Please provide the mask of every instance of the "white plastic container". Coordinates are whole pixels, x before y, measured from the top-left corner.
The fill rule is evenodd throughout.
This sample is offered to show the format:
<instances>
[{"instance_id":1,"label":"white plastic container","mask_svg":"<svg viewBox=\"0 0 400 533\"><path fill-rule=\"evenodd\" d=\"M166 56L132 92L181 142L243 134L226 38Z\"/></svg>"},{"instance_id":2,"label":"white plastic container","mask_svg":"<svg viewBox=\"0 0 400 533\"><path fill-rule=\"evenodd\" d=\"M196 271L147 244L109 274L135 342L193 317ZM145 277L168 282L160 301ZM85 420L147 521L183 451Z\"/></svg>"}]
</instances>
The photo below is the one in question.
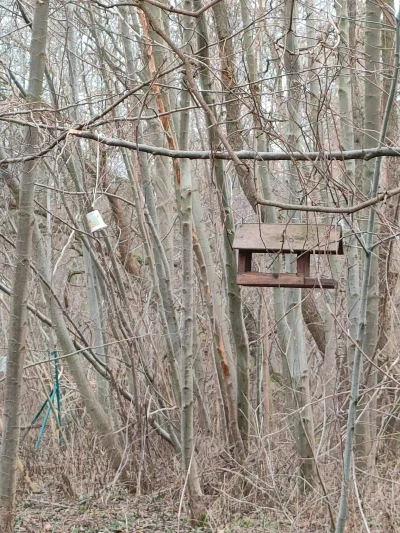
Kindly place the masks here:
<instances>
[{"instance_id":1,"label":"white plastic container","mask_svg":"<svg viewBox=\"0 0 400 533\"><path fill-rule=\"evenodd\" d=\"M91 232L91 233L95 233L94 232L102 229L107 228L107 226L104 222L98 210L94 210L86 215L87 219Z\"/></svg>"}]
</instances>

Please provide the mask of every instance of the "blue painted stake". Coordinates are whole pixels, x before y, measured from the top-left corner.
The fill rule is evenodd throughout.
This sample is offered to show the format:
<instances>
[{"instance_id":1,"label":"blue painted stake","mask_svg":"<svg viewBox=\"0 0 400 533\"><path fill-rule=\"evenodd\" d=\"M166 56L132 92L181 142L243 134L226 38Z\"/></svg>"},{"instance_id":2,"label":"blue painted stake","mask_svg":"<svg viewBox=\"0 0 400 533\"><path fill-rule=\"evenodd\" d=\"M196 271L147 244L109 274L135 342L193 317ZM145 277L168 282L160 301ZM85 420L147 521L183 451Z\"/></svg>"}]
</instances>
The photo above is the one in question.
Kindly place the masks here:
<instances>
[{"instance_id":1,"label":"blue painted stake","mask_svg":"<svg viewBox=\"0 0 400 533\"><path fill-rule=\"evenodd\" d=\"M51 409L51 405L49 403L49 399L52 405L56 397L57 409L57 419L60 428L62 424L61 413L61 398L59 378L59 368L57 356L57 352L52 350L51 355L55 360L55 385L51 391L48 398L43 403L38 412L35 416L31 423L31 426L37 421L46 407L47 405L47 409L39 432L38 438L35 445L35 450L39 449L47 424ZM61 432L59 432L59 444L61 445L62 438L61 437Z\"/></svg>"},{"instance_id":2,"label":"blue painted stake","mask_svg":"<svg viewBox=\"0 0 400 533\"><path fill-rule=\"evenodd\" d=\"M58 431L59 439L59 445L61 445L62 440L61 431L60 429L62 425L61 410L61 396L59 380L59 365L57 357L57 352L53 350L52 355L54 356L55 360L55 386L57 405L58 420L59 428L59 433Z\"/></svg>"},{"instance_id":3,"label":"blue painted stake","mask_svg":"<svg viewBox=\"0 0 400 533\"><path fill-rule=\"evenodd\" d=\"M40 446L46 427L50 413L51 409L51 405L48 405L42 424L35 446L35 450L38 450ZM55 389L54 387L49 396L50 402L53 403L53 401L55 393ZM46 403L47 405L48 401L46 398Z\"/></svg>"}]
</instances>

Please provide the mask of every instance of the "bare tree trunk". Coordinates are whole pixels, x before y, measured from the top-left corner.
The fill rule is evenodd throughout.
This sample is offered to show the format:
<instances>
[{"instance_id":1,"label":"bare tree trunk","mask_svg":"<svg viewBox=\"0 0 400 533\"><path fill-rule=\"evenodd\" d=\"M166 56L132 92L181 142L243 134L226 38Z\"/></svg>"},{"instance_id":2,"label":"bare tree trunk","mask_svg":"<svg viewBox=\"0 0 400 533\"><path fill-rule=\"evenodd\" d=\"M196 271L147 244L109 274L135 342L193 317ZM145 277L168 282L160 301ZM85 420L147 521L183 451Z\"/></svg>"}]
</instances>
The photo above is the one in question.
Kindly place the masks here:
<instances>
[{"instance_id":1,"label":"bare tree trunk","mask_svg":"<svg viewBox=\"0 0 400 533\"><path fill-rule=\"evenodd\" d=\"M2 442L0 458L0 529L6 533L13 531L14 521L17 462L20 433L20 424L23 370L26 348L28 286L32 248L32 241L34 218L34 189L37 163L33 160L23 164L20 176L20 188L18 222L16 266L14 277L6 376ZM41 98L45 65L49 8L49 0L39 0L35 5L30 52L30 64L28 98L33 110ZM25 140L28 154L36 152L39 140L38 128L29 127Z\"/></svg>"},{"instance_id":2,"label":"bare tree trunk","mask_svg":"<svg viewBox=\"0 0 400 533\"><path fill-rule=\"evenodd\" d=\"M225 422L224 434L232 437L234 446L241 446L241 439L240 432L236 431L237 425L236 392L236 382L232 358L229 330L224 311L220 288L216 281L215 263L205 226L204 215L199 196L198 191L194 188L192 202L193 217L195 228L194 249L200 271L200 277L213 337L212 350L224 412Z\"/></svg>"},{"instance_id":3,"label":"bare tree trunk","mask_svg":"<svg viewBox=\"0 0 400 533\"><path fill-rule=\"evenodd\" d=\"M356 430L356 452L358 465L362 468L373 468L375 464L377 423L376 416L376 395L374 390L377 380L377 374L376 367L370 364L369 360L375 359L379 329L379 248L376 248L371 259L371 267L368 291L367 312L367 319L363 347L366 356L362 372L365 389L372 389L372 393L365 393L358 405L360 415ZM378 145L381 119L381 90L380 83L381 37L381 7L373 0L367 0L366 6L365 53L366 60L365 93L364 107L365 111L364 124L364 148ZM363 167L362 188L365 195L369 196L372 185L376 161L365 161ZM378 235L380 230L378 222L376 218L373 230L374 235Z\"/></svg>"},{"instance_id":4,"label":"bare tree trunk","mask_svg":"<svg viewBox=\"0 0 400 533\"><path fill-rule=\"evenodd\" d=\"M345 448L344 452L341 496L335 533L344 533L347 516L349 492L352 471L354 444L354 439L356 424L357 407L360 401L360 382L363 359L364 342L367 324L368 297L373 258L376 246L374 242L375 208L370 208L368 220L364 235L365 243L363 262L363 275L361 291L360 314L360 322L354 359L351 392L347 423ZM379 147L385 143L390 114L396 96L400 64L400 9L396 18L396 37L394 71L389 94L383 118L381 131L379 137ZM370 197L376 196L380 180L382 158L376 158L371 184Z\"/></svg>"},{"instance_id":5,"label":"bare tree trunk","mask_svg":"<svg viewBox=\"0 0 400 533\"><path fill-rule=\"evenodd\" d=\"M228 306L229 315L236 356L236 371L232 368L228 349L224 352L227 356L227 361L231 378L235 385L234 395L237 390L237 416L242 440L246 442L248 434L248 362L249 352L247 335L243 318L240 291L236 283L236 256L230 244L234 234L234 222L226 184L222 161L215 161L214 170L219 194L222 223L224 228L223 239L224 268L227 280ZM205 18L201 17L199 21L198 34L198 42L205 68L200 70L200 80L204 93L205 100L211 104L213 99L211 95L212 87L209 70L209 64L207 27ZM216 140L211 122L207 119L207 124L209 133L210 145L214 146ZM223 318L221 322L224 345L228 347ZM234 444L240 449L243 445L239 442ZM222 377L225 373L224 367L221 363ZM233 379L236 375L237 385ZM200 5L196 0L195 5ZM242 392L238 392L240 387ZM219 308L217 301L217 309Z\"/></svg>"},{"instance_id":6,"label":"bare tree trunk","mask_svg":"<svg viewBox=\"0 0 400 533\"><path fill-rule=\"evenodd\" d=\"M379 365L379 354L388 352L394 360L397 355L396 337L391 310L391 297L395 289L398 278L396 266L397 261L394 240L392 239L380 247L379 267L380 289L379 328L378 350L376 361ZM386 67L393 64L394 46L394 35L392 29L393 20L389 10L383 10L382 47L382 64L385 69L383 79L382 108L385 108L390 89L392 70ZM396 158L385 158L385 171L382 177L382 188L387 189L395 187L399 181L400 171L400 161ZM382 229L380 238L384 239L391 235L392 228L398 220L400 205L399 197L388 202L384 209L384 219L389 223ZM396 403L396 393L388 392L390 402L394 404L392 412L378 425L383 428L386 435L398 433L400 426L400 420L391 414L397 411ZM391 147L396 143L399 119L399 108L395 105L392 110L388 126L387 143ZM397 452L399 444L397 439L390 438L389 442L393 450ZM387 4L394 9L394 0L388 0Z\"/></svg>"},{"instance_id":7,"label":"bare tree trunk","mask_svg":"<svg viewBox=\"0 0 400 533\"><path fill-rule=\"evenodd\" d=\"M194 442L194 395L193 386L194 382L193 359L193 322L196 318L194 296L193 230L192 215L192 190L191 163L188 159L181 162L180 202L182 250L182 300L183 314L182 321L183 325L182 342L182 372L183 376L182 383L181 430L182 456L185 475L187 476L191 513L197 523L205 514L202 491L200 486ZM189 131L190 113L186 109L181 116L179 142L181 149L187 149L189 140ZM194 28L193 18L185 17L184 24L183 39L189 41ZM182 108L188 107L190 100L189 92L183 87L180 104ZM192 0L185 0L183 4L185 9L192 10ZM189 44L184 42L184 49L189 53ZM185 86L185 78L182 85Z\"/></svg>"},{"instance_id":8,"label":"bare tree trunk","mask_svg":"<svg viewBox=\"0 0 400 533\"><path fill-rule=\"evenodd\" d=\"M104 363L106 363L106 344L104 336L103 323L101 305L99 298L99 291L97 277L93 267L89 253L84 246L83 250L85 271L86 275L87 296L89 317L93 330L93 337L96 355ZM97 391L97 395L100 403L105 412L110 415L110 393L108 381L98 373L96 373Z\"/></svg>"},{"instance_id":9,"label":"bare tree trunk","mask_svg":"<svg viewBox=\"0 0 400 533\"><path fill-rule=\"evenodd\" d=\"M313 417L309 385L308 365L301 307L301 289L288 289L286 303L287 315L286 319L289 332L289 336L286 353L291 382L289 385L293 390L294 407L295 411L294 420L294 428L297 450L301 460L300 473L302 480L300 487L303 491L316 483L316 468L314 454L315 443ZM299 57L295 35L296 21L296 8L294 0L286 0L285 13L287 28L284 61L287 80L288 134L287 142L291 149L299 149L299 127L300 121L299 106L300 102L299 93ZM290 201L294 204L298 200L295 193L298 184L296 165L290 164L289 169L290 176L289 181ZM289 267L293 258L288 255Z\"/></svg>"},{"instance_id":10,"label":"bare tree trunk","mask_svg":"<svg viewBox=\"0 0 400 533\"><path fill-rule=\"evenodd\" d=\"M334 318L331 313L331 309L336 307L336 301L338 297L338 290L333 293L327 290L321 299L326 305L321 306L321 314L318 309L313 290L302 290L302 309L304 321L317 344L318 348L324 359L322 376L323 392L325 397L324 408L327 418L331 419L334 412L334 397L336 378L337 333ZM306 147L316 152L324 149L324 128L323 117L321 112L323 103L317 72L318 66L315 55L316 45L318 41L315 16L316 6L314 0L307 0L304 6L307 36L307 46L311 53L304 58L303 68L308 70L308 82L310 90L305 93L305 112L308 121L310 142L306 142ZM323 162L317 161L311 165L310 174L323 177L324 173ZM320 180L320 192L322 200L329 206L329 194L327 184L324 180ZM337 256L328 256L333 279L337 280ZM310 320L310 315L313 311L320 316L320 320ZM327 224L331 224L331 216L327 215L325 220Z\"/></svg>"},{"instance_id":11,"label":"bare tree trunk","mask_svg":"<svg viewBox=\"0 0 400 533\"><path fill-rule=\"evenodd\" d=\"M231 201L227 193L226 181L223 176L223 182L219 181L217 174L217 182L220 192L223 211L224 239L224 256L227 291L232 332L235 345L237 372L238 418L239 426L243 441L246 443L249 433L249 359L250 355L247 334L243 318L242 305L240 290L236 282L237 271L236 256L232 249L231 243L234 233L234 226L231 208ZM220 57L224 100L226 111L226 123L227 131L232 147L237 150L242 148L242 140L239 132L240 128L240 104L236 101L232 102L232 92L236 90L235 69L233 61L233 45L226 4L224 0L213 6L214 17L219 41L219 51ZM240 164L235 166L238 177L245 189L246 187L245 171Z\"/></svg>"},{"instance_id":12,"label":"bare tree trunk","mask_svg":"<svg viewBox=\"0 0 400 533\"><path fill-rule=\"evenodd\" d=\"M239 457L243 456L244 451L241 436L238 427L235 391L226 352L226 348L222 328L219 320L216 316L214 310L214 306L207 277L207 271L201 247L196 235L194 232L194 249L198 264L200 269L201 281L210 322L210 325L213 337L213 352L223 403L226 410L226 416L228 424L228 429L232 434L234 444L237 448Z\"/></svg>"},{"instance_id":13,"label":"bare tree trunk","mask_svg":"<svg viewBox=\"0 0 400 533\"><path fill-rule=\"evenodd\" d=\"M346 262L346 290L348 330L347 340L347 361L350 378L353 366L357 335L359 327L360 313L360 260L356 236L358 224L357 216L343 218L344 249ZM347 118L352 116L353 108L353 95L354 75L350 67L351 59L349 51L351 47L350 38L351 38L348 0L336 4L336 9L339 20L339 29L341 37L341 44L339 48L340 60L342 64L338 80L339 88L340 134L342 150L353 150L355 145L353 122ZM345 171L342 180L346 187L353 190L356 179L356 168L354 160L344 162Z\"/></svg>"},{"instance_id":14,"label":"bare tree trunk","mask_svg":"<svg viewBox=\"0 0 400 533\"><path fill-rule=\"evenodd\" d=\"M165 252L168 259L170 273L174 272L173 256L174 252L173 235L174 237L173 227L174 223L172 194L174 182L173 173L175 177L175 185L179 184L179 162L175 159L172 166L174 173L171 172L170 163L161 158L156 158L156 172L152 182L157 198L158 227ZM173 148L177 146L174 119L165 112L172 109L171 104L173 91L163 90L162 93L155 83L153 89L155 99L150 104L154 111L162 115L161 121L152 121L149 126L149 133L160 147L167 142L169 147ZM163 47L163 40L147 21L143 14L140 10L138 13L146 44L145 49L148 59L148 70L150 75L157 79L157 73L171 53ZM155 6L149 5L148 12L157 22L160 29L169 35L169 29L167 21L162 10ZM175 186L175 196L176 202L179 208L180 197Z\"/></svg>"},{"instance_id":15,"label":"bare tree trunk","mask_svg":"<svg viewBox=\"0 0 400 533\"><path fill-rule=\"evenodd\" d=\"M194 360L193 364L194 368L194 391L199 408L200 426L206 435L213 435L212 427L212 423L210 415L210 402L205 390L206 380L206 373L203 364L201 341L199 334L197 321L194 319L193 346L193 354ZM194 314L198 310L195 305Z\"/></svg>"},{"instance_id":16,"label":"bare tree trunk","mask_svg":"<svg viewBox=\"0 0 400 533\"><path fill-rule=\"evenodd\" d=\"M267 433L273 426L273 418L274 408L272 396L270 373L269 367L270 363L270 353L269 336L266 332L270 329L270 324L266 302L264 301L261 306L260 319L262 327L262 331L264 332L261 343L262 364L263 368L262 373L262 391L263 399L262 422L262 426ZM264 300L265 294L263 290L262 299Z\"/></svg>"},{"instance_id":17,"label":"bare tree trunk","mask_svg":"<svg viewBox=\"0 0 400 533\"><path fill-rule=\"evenodd\" d=\"M193 252L192 241L192 220L191 197L192 192L189 161L185 159L181 167L181 218L182 234L183 298L182 302L183 310L182 366L183 375L182 384L182 415L181 430L182 454L184 469L188 479L188 486L190 498L190 506L193 517L196 521L200 521L204 511L204 507L202 503L202 493L197 470L194 443L194 399L193 384L194 380L193 363L193 324L194 302L193 294L194 284Z\"/></svg>"}]
</instances>

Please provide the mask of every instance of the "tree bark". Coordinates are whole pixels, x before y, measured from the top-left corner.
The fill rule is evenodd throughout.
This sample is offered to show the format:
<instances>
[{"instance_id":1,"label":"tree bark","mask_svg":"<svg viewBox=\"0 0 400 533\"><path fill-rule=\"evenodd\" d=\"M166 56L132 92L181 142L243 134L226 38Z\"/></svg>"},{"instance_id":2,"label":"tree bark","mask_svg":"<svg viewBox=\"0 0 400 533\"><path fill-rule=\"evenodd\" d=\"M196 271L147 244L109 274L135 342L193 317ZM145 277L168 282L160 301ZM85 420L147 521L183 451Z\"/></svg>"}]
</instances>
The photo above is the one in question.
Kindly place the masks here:
<instances>
[{"instance_id":1,"label":"tree bark","mask_svg":"<svg viewBox=\"0 0 400 533\"><path fill-rule=\"evenodd\" d=\"M187 478L191 513L194 520L199 523L205 515L205 510L195 454L194 415L194 384L193 323L196 318L194 296L193 228L192 217L192 189L191 164L189 160L184 160L181 165L180 198L182 252L182 303L183 313L182 322L183 326L182 341L182 381L181 430L182 456L184 471ZM187 109L181 114L180 131L180 148L187 148L189 140L189 131L190 113ZM190 52L188 43L194 28L193 20L185 16L183 36L185 51ZM191 98L185 87L186 80L184 78L180 104L182 108L188 107ZM183 7L189 11L192 7L192 0L184 0Z\"/></svg>"},{"instance_id":2,"label":"tree bark","mask_svg":"<svg viewBox=\"0 0 400 533\"><path fill-rule=\"evenodd\" d=\"M346 341L347 345L347 360L349 380L351 379L357 335L360 317L360 256L355 233L358 226L358 221L356 217L349 217L344 220L343 236L344 234L344 249L346 264L346 289L348 332ZM348 0L336 4L336 8L339 19L338 25L341 37L341 44L339 48L340 59L343 64L338 79L339 91L340 131L341 145L344 150L353 150L355 145L354 124L346 118L351 116L354 108L353 99L353 87L356 82L352 73L350 52L351 46L351 22L349 18L349 9ZM342 180L345 186L353 190L356 179L356 168L354 160L344 162L345 171Z\"/></svg>"},{"instance_id":3,"label":"tree bark","mask_svg":"<svg viewBox=\"0 0 400 533\"><path fill-rule=\"evenodd\" d=\"M300 490L307 490L316 483L316 468L314 454L315 443L313 417L309 384L308 366L301 306L301 290L288 288L286 300L286 321L288 329L288 341L286 351L286 357L290 378L288 385L293 392L294 424L294 431L298 454L300 458ZM300 133L298 125L301 123L299 110L300 100L299 57L297 46L295 30L296 26L296 10L295 0L287 0L285 5L286 31L286 47L284 55L284 63L287 81L287 112L288 120L287 143L290 148L298 149ZM290 197L289 201L295 203L297 199L295 191L298 187L297 170L296 165L289 163L289 173L288 188ZM287 256L289 271L292 269L291 262L294 258Z\"/></svg>"},{"instance_id":4,"label":"tree bark","mask_svg":"<svg viewBox=\"0 0 400 533\"><path fill-rule=\"evenodd\" d=\"M37 163L33 160L23 164L20 176L19 210L17 224L17 242L16 265L14 276L6 376L2 442L0 456L0 529L6 533L12 532L14 527L16 480L18 451L20 435L20 426L23 373L27 339L27 317L28 287L32 249L32 240L34 220L34 194ZM45 65L49 10L49 0L36 1L32 29L28 93L28 100L33 112L42 95ZM28 155L36 152L39 140L39 133L37 128L29 127L25 140Z\"/></svg>"},{"instance_id":5,"label":"tree bark","mask_svg":"<svg viewBox=\"0 0 400 533\"><path fill-rule=\"evenodd\" d=\"M369 361L375 359L379 329L379 248L376 248L371 258L371 267L368 291L366 318L367 318L363 347L366 357L364 361L362 373L365 388L373 392L365 393L358 405L360 415L356 430L356 449L357 462L360 467L370 469L375 466L377 424L376 413L376 395L373 391L377 381L377 374L376 367L371 365ZM364 147L368 148L378 143L381 120L381 78L380 74L381 48L381 7L373 0L366 1L365 55L366 59L365 64L366 73L365 77L364 116ZM365 195L370 196L376 162L363 162L362 188ZM379 235L380 225L376 217L373 231L374 235Z\"/></svg>"}]
</instances>

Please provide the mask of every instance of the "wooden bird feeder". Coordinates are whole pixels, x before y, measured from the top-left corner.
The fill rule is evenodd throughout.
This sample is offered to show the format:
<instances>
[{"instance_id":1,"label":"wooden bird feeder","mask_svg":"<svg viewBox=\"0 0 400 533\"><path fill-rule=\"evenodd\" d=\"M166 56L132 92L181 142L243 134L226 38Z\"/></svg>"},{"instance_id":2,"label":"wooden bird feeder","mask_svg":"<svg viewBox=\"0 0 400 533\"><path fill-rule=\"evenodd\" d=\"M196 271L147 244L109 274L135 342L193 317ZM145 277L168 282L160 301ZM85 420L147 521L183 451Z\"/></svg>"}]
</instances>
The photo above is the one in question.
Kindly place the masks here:
<instances>
[{"instance_id":1,"label":"wooden bird feeder","mask_svg":"<svg viewBox=\"0 0 400 533\"><path fill-rule=\"evenodd\" d=\"M312 254L343 254L342 238L340 226L316 224L244 224L237 228L233 244L233 248L238 250L238 267L237 284L245 286L268 287L315 288L332 289L337 285L333 279L314 277L310 277L310 260ZM273 273L251 272L253 253L284 254L297 254L297 273Z\"/></svg>"}]
</instances>

